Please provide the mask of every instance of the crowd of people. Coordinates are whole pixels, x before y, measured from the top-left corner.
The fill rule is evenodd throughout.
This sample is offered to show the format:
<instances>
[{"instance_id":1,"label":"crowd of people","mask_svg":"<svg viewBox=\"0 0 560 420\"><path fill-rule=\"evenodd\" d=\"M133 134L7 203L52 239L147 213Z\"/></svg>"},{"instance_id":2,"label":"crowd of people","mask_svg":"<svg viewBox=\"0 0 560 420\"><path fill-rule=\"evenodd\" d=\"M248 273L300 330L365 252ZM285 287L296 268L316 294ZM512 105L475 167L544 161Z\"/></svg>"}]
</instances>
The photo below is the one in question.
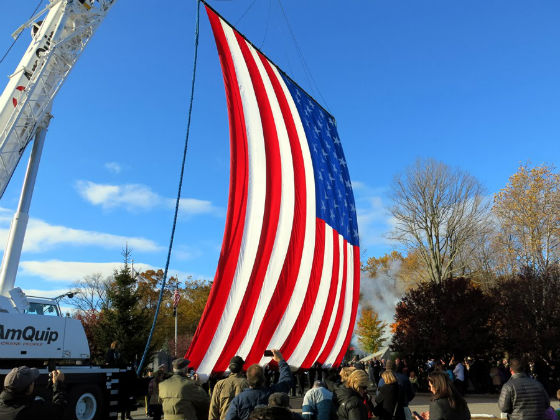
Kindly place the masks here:
<instances>
[{"instance_id":1,"label":"crowd of people","mask_svg":"<svg viewBox=\"0 0 560 420\"><path fill-rule=\"evenodd\" d=\"M356 360L338 369L323 369L316 364L311 372L292 372L280 352L273 349L273 361L265 367L254 363L244 371L245 362L239 355L231 359L227 377L202 384L190 367L187 359L175 359L172 364L172 374L162 365L150 375L146 402L149 416L156 420L265 420L288 419L325 420L471 420L471 413L463 394L473 385L469 380L474 363L469 360L452 359L447 363L433 359L413 365L404 360L371 360L365 363ZM9 372L4 381L4 389L0 395L0 420L43 419L60 419L67 403L64 388L64 374L56 370L52 372L49 383L52 394L52 401L38 401L33 398L35 381L39 374L37 369L22 366ZM513 358L501 364L506 367L505 382L500 384L498 406L509 420L558 420L558 415L550 405L549 394L538 378L533 376L534 364L525 364L521 359ZM424 379L431 398L429 409L423 413L411 412L409 404L414 398ZM291 410L289 393L294 390L304 395L300 414Z\"/></svg>"}]
</instances>

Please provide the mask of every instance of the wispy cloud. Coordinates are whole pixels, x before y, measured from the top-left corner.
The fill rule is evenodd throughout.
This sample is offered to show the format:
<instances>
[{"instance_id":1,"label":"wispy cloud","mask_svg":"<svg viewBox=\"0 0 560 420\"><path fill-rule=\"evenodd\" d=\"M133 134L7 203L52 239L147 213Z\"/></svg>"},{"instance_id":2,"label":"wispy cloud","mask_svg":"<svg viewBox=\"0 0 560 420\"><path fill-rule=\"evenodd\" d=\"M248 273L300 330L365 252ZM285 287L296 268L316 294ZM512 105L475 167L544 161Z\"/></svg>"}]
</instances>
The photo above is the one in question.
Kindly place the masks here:
<instances>
[{"instance_id":1,"label":"wispy cloud","mask_svg":"<svg viewBox=\"0 0 560 420\"><path fill-rule=\"evenodd\" d=\"M119 174L122 170L122 168L120 164L116 162L106 162L104 166L108 171L113 173L115 174Z\"/></svg>"},{"instance_id":2,"label":"wispy cloud","mask_svg":"<svg viewBox=\"0 0 560 420\"><path fill-rule=\"evenodd\" d=\"M126 244L136 251L145 252L156 252L162 249L158 244L151 240L139 237L130 237L98 232L76 229L58 225L51 225L39 219L32 219L29 220L23 247L23 252L44 252L62 245L85 246L95 246L110 249L121 249ZM0 243L6 243L9 232L10 220L8 213L5 209L0 209Z\"/></svg>"},{"instance_id":3,"label":"wispy cloud","mask_svg":"<svg viewBox=\"0 0 560 420\"><path fill-rule=\"evenodd\" d=\"M386 188L371 188L366 183L358 181L353 181L353 188L356 201L358 220L358 224L360 232L360 244L363 246L387 246L393 244L388 238L388 233L392 230L393 224L392 217L389 211L389 200L387 196Z\"/></svg>"},{"instance_id":4,"label":"wispy cloud","mask_svg":"<svg viewBox=\"0 0 560 420\"><path fill-rule=\"evenodd\" d=\"M31 260L21 262L19 270L22 276L31 276L38 277L47 282L67 283L69 287L72 282L82 279L87 276L100 273L103 278L112 276L114 272L122 267L123 262L104 262L100 263L90 262L66 261L53 259L45 261L35 261ZM181 281L189 277L196 278L206 278L208 277L197 274L174 270L171 268L168 272L168 278L172 276L178 276ZM149 270L157 270L161 268L144 263L134 263L133 268L136 273L140 273ZM59 285L57 289L63 291L57 294L53 291L49 289L47 296L51 296L51 292L55 296L65 293L69 289L61 289ZM38 292L37 296L43 296L44 292ZM30 294L27 288L23 290Z\"/></svg>"},{"instance_id":5,"label":"wispy cloud","mask_svg":"<svg viewBox=\"0 0 560 420\"><path fill-rule=\"evenodd\" d=\"M94 205L107 209L123 208L129 211L146 211L158 208L165 208L167 209L175 207L175 199L163 197L151 190L148 186L137 184L114 185L106 184L98 184L91 181L77 181L76 187L80 195L87 201ZM207 214L222 215L223 211L213 205L211 201L203 200L192 198L182 198L180 204L180 211L182 215L187 216L202 214Z\"/></svg>"}]
</instances>

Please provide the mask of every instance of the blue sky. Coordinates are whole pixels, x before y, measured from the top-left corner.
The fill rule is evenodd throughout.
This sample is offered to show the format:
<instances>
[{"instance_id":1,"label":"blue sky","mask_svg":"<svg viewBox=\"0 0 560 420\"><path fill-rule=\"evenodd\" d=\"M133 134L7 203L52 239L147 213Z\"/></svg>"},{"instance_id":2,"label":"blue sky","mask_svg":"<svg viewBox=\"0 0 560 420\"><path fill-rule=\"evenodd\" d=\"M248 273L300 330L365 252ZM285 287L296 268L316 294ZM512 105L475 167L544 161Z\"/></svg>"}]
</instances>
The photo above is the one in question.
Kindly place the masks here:
<instances>
[{"instance_id":1,"label":"blue sky","mask_svg":"<svg viewBox=\"0 0 560 420\"><path fill-rule=\"evenodd\" d=\"M486 186L489 196L504 187L521 162L558 164L560 124L560 2L549 0L460 1L438 0L410 2L386 1L281 1L298 45L292 38L277 0L209 1L222 14L335 116L354 185L364 257L381 255L396 247L385 238L390 226L388 193L393 177L419 158L432 157L470 172ZM16 285L34 293L63 293L71 282L91 273L109 274L122 262L121 251L128 242L138 269L165 266L184 139L192 68L195 1L161 0L157 2L119 0L103 23L56 98L31 209L31 217ZM199 65L181 211L171 262L171 274L211 279L217 263L225 221L229 178L229 138L224 88L217 54L207 17L202 13L200 32ZM3 1L0 17L0 51L2 55L11 42L10 34L31 15L38 0ZM4 243L21 186L28 151L0 202L0 243ZM0 68L4 86L29 43L29 34L25 33Z\"/></svg>"}]
</instances>

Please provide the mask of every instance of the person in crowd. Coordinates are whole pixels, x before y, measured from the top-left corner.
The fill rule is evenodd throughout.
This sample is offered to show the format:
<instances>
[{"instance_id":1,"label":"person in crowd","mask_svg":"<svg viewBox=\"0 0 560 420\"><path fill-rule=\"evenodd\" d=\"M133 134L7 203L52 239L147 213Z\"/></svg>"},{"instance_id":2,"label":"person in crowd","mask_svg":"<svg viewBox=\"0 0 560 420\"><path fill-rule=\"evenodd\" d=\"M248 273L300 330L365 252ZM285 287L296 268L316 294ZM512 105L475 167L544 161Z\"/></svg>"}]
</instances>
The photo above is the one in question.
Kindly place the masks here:
<instances>
[{"instance_id":1,"label":"person in crowd","mask_svg":"<svg viewBox=\"0 0 560 420\"><path fill-rule=\"evenodd\" d=\"M172 362L173 370L173 374L170 378L159 383L159 397L162 402L164 417L165 420L182 420L186 419L193 420L206 420L208 415L209 405L209 399L208 395L197 382L196 375L194 380L187 378L189 360L185 359L177 359Z\"/></svg>"},{"instance_id":2,"label":"person in crowd","mask_svg":"<svg viewBox=\"0 0 560 420\"><path fill-rule=\"evenodd\" d=\"M410 402L414 398L416 393L414 389L411 384L409 377L398 370L396 371L393 370L394 365L392 361L388 360L386 363L386 371L392 371L397 380L397 382L403 394L403 405L405 413L410 413L408 406ZM382 376L379 381L378 386L378 393L385 383ZM399 369L402 369L402 363L401 366Z\"/></svg>"},{"instance_id":3,"label":"person in crowd","mask_svg":"<svg viewBox=\"0 0 560 420\"><path fill-rule=\"evenodd\" d=\"M336 414L339 420L368 420L368 413L373 411L373 405L369 399L367 391L369 379L364 370L354 370L347 379L344 385L336 389L335 395L337 410Z\"/></svg>"},{"instance_id":4,"label":"person in crowd","mask_svg":"<svg viewBox=\"0 0 560 420\"><path fill-rule=\"evenodd\" d=\"M66 396L63 389L64 375L60 370L55 370L50 373L48 389L52 392L52 397L50 402L34 399L35 382L39 375L38 369L25 366L14 368L4 377L4 389L0 395L0 420L44 420L61 419L65 408L67 404Z\"/></svg>"},{"instance_id":5,"label":"person in crowd","mask_svg":"<svg viewBox=\"0 0 560 420\"><path fill-rule=\"evenodd\" d=\"M307 391L304 397L302 407L302 417L307 420L330 420L333 407L333 393L327 389L325 384L321 381L315 381L312 388Z\"/></svg>"},{"instance_id":6,"label":"person in crowd","mask_svg":"<svg viewBox=\"0 0 560 420\"><path fill-rule=\"evenodd\" d=\"M382 420L405 420L404 403L404 392L401 390L396 377L392 370L387 370L382 373L382 377L384 384L379 390L375 400L376 404L373 413Z\"/></svg>"},{"instance_id":7,"label":"person in crowd","mask_svg":"<svg viewBox=\"0 0 560 420\"><path fill-rule=\"evenodd\" d=\"M119 351L119 341L113 341L110 345L110 347L107 352L105 358L105 364L107 367L118 368L123 367L122 364L121 355Z\"/></svg>"},{"instance_id":8,"label":"person in crowd","mask_svg":"<svg viewBox=\"0 0 560 420\"><path fill-rule=\"evenodd\" d=\"M165 365L160 365L152 380L150 382L148 388L148 413L150 413L154 420L161 420L163 413L163 408L161 402L159 398L159 384L167 378L166 368Z\"/></svg>"},{"instance_id":9,"label":"person in crowd","mask_svg":"<svg viewBox=\"0 0 560 420\"><path fill-rule=\"evenodd\" d=\"M347 381L350 376L356 369L355 367L349 367L343 367L340 371L339 376L340 374L340 386L346 386Z\"/></svg>"},{"instance_id":10,"label":"person in crowd","mask_svg":"<svg viewBox=\"0 0 560 420\"><path fill-rule=\"evenodd\" d=\"M428 413L422 413L423 419L436 420L471 420L471 415L467 403L461 394L457 390L451 381L448 375L442 372L433 372L428 375L428 382L430 391L432 395Z\"/></svg>"},{"instance_id":11,"label":"person in crowd","mask_svg":"<svg viewBox=\"0 0 560 420\"><path fill-rule=\"evenodd\" d=\"M462 358L458 357L456 360L454 355L449 365L454 365L453 372L452 370L454 380L453 381L455 387L461 395L465 395L466 391L466 387L465 368L462 362Z\"/></svg>"},{"instance_id":12,"label":"person in crowd","mask_svg":"<svg viewBox=\"0 0 560 420\"><path fill-rule=\"evenodd\" d=\"M243 370L245 362L240 356L234 356L231 360L229 366L230 374L228 377L217 382L214 388L212 395L208 420L220 420L225 418L231 402L236 395L240 394L243 390L249 386Z\"/></svg>"},{"instance_id":13,"label":"person in crowd","mask_svg":"<svg viewBox=\"0 0 560 420\"><path fill-rule=\"evenodd\" d=\"M292 379L290 368L280 352L276 349L272 350L274 360L278 363L280 374L278 382L267 388L265 382L264 370L260 365L256 364L251 365L247 371L247 382L249 387L233 398L226 414L226 420L247 420L255 407L259 405L266 405L268 402L268 397L275 392L281 392L288 393Z\"/></svg>"},{"instance_id":14,"label":"person in crowd","mask_svg":"<svg viewBox=\"0 0 560 420\"><path fill-rule=\"evenodd\" d=\"M289 420L301 420L304 418L297 413L290 411L290 399L288 393L277 392L270 395L268 401L268 407L273 409L273 411L276 411L280 414L282 414L282 419Z\"/></svg>"},{"instance_id":15,"label":"person in crowd","mask_svg":"<svg viewBox=\"0 0 560 420\"><path fill-rule=\"evenodd\" d=\"M543 419L545 410L550 406L549 396L541 383L530 378L525 371L525 367L523 363L520 359L511 359L510 363L511 377L502 387L498 402L498 406L503 413L507 413L509 420L539 420Z\"/></svg>"},{"instance_id":16,"label":"person in crowd","mask_svg":"<svg viewBox=\"0 0 560 420\"><path fill-rule=\"evenodd\" d=\"M556 393L556 397L559 402L560 400L560 389L558 389ZM555 410L558 417L560 418L560 408L559 408Z\"/></svg>"},{"instance_id":17,"label":"person in crowd","mask_svg":"<svg viewBox=\"0 0 560 420\"><path fill-rule=\"evenodd\" d=\"M417 378L416 373L414 370L411 370L409 376L409 381L411 384L414 393L418 392L419 388L418 376Z\"/></svg>"}]
</instances>

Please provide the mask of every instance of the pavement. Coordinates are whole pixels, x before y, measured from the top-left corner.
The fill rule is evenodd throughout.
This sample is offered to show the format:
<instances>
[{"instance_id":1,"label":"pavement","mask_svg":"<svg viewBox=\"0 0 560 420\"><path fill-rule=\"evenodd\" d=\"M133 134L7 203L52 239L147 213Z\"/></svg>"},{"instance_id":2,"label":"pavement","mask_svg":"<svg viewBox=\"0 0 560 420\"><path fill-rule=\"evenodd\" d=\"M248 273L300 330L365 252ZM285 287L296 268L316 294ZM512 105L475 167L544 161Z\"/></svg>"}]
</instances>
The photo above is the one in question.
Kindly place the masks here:
<instances>
[{"instance_id":1,"label":"pavement","mask_svg":"<svg viewBox=\"0 0 560 420\"><path fill-rule=\"evenodd\" d=\"M473 418L500 418L500 411L497 405L498 395L486 394L468 394L466 398L471 414ZM410 410L420 412L428 411L431 394L425 393L418 393L410 405ZM149 420L144 411L144 406L130 414L134 420ZM292 409L301 413L302 397L291 397L290 402Z\"/></svg>"}]
</instances>

